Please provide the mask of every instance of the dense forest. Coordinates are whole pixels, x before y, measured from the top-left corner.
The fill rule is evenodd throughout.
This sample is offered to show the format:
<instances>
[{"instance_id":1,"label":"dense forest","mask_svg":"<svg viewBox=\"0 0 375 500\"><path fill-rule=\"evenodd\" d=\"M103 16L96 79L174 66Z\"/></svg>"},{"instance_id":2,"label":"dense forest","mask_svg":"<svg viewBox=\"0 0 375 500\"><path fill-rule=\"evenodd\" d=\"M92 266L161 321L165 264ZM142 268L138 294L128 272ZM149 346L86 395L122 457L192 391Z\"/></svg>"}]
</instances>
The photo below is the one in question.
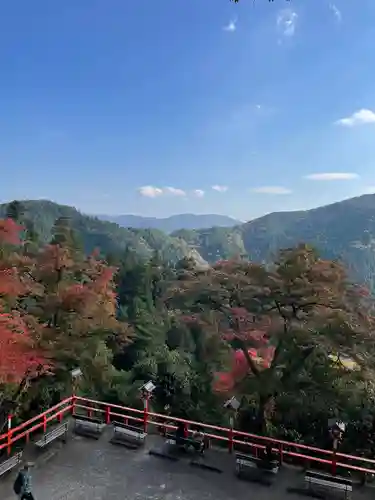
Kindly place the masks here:
<instances>
[{"instance_id":1,"label":"dense forest","mask_svg":"<svg viewBox=\"0 0 375 500\"><path fill-rule=\"evenodd\" d=\"M7 413L12 412L20 419L32 415L72 393L71 369L79 367L83 374L78 390L81 394L114 403L140 406L139 387L151 379L157 386L151 402L155 410L204 421L226 425L228 416L222 405L233 394L240 402L236 426L246 430L326 446L328 418L337 417L349 424L343 447L355 453L373 454L375 425L374 394L374 326L372 297L365 287L350 282L342 264L319 257L315 250L302 243L280 251L272 263L262 264L240 257L218 261L204 268L188 257L169 264L156 252L147 261L130 247L106 255L101 249L87 253L69 217L59 217L54 222L49 241L40 234L20 202L7 205L0 227L0 422L4 429Z\"/></svg>"},{"instance_id":2,"label":"dense forest","mask_svg":"<svg viewBox=\"0 0 375 500\"><path fill-rule=\"evenodd\" d=\"M275 212L232 227L216 227L192 230L182 216L177 216L182 224L180 229L168 234L152 227L146 228L121 227L118 224L83 214L73 207L60 205L47 200L29 200L23 201L24 216L38 234L39 242L46 244L51 240L55 221L60 218L69 219L71 228L78 234L84 251L88 254L99 248L102 257L107 258L109 254L118 255L129 249L145 260L149 260L157 252L160 259L173 266L183 258L193 259L200 266L205 267L218 261L242 257L254 262L271 264L275 259L280 248L291 248L303 242L317 249L323 258L341 261L354 281L365 284L375 294L375 195L371 194L349 199L311 210L287 212ZM6 215L7 205L0 206L0 218Z\"/></svg>"}]
</instances>

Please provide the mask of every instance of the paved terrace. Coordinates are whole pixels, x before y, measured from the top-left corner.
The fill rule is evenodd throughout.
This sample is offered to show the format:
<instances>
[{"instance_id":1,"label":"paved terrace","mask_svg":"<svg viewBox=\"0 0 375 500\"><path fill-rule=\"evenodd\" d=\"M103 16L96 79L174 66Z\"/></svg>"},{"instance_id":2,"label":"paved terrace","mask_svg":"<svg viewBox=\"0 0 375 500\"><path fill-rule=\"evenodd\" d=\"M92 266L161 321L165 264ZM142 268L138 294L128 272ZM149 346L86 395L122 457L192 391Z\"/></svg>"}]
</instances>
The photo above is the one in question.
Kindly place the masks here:
<instances>
[{"instance_id":1,"label":"paved terrace","mask_svg":"<svg viewBox=\"0 0 375 500\"><path fill-rule=\"evenodd\" d=\"M149 436L145 447L137 450L130 450L124 447L110 444L111 429L107 428L99 440L71 435L67 444L52 444L47 451L35 455L35 451L31 448L24 454L35 461L33 475L34 493L36 500L108 500L112 499L131 500L151 499L156 500L230 500L254 498L261 500L301 499L306 497L286 492L288 487L301 485L303 481L303 474L287 467L282 468L273 485L269 487L250 482L240 481L234 475L234 456L225 451L208 450L205 460L211 465L218 466L224 471L220 474L192 467L186 458L174 463L148 454L150 448L162 449L163 439L158 436ZM12 486L16 472L4 480L0 480L0 500L14 500L15 496L12 490ZM363 489L356 489L352 495L353 500L370 500L374 495L374 490L368 487Z\"/></svg>"}]
</instances>

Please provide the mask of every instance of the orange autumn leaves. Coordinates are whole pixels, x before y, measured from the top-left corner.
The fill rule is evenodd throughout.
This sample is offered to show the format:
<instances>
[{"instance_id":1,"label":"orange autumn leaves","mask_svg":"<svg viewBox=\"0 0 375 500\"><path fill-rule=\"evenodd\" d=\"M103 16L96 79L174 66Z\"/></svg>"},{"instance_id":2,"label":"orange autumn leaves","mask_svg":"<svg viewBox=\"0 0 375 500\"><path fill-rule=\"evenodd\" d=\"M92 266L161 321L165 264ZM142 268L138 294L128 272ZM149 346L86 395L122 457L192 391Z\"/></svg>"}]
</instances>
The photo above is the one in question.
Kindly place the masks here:
<instances>
[{"instance_id":1,"label":"orange autumn leaves","mask_svg":"<svg viewBox=\"0 0 375 500\"><path fill-rule=\"evenodd\" d=\"M116 298L114 290L113 277L115 269L111 268L94 256L75 262L71 251L58 245L47 245L34 256L26 256L20 238L22 227L10 219L0 220L0 385L6 383L19 383L26 378L31 378L52 369L60 349L71 349L70 344L76 340L82 350L84 346L82 340L78 341L79 336L101 329L116 329Z\"/></svg>"}]
</instances>

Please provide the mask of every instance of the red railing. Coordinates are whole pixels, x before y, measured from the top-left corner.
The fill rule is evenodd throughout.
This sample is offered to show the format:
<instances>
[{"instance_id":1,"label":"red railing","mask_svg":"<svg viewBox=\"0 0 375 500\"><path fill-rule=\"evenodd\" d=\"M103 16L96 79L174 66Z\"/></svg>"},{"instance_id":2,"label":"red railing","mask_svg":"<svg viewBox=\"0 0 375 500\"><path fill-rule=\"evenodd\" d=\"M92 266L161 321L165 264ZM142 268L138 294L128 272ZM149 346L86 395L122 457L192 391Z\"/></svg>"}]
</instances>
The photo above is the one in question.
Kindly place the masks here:
<instances>
[{"instance_id":1,"label":"red railing","mask_svg":"<svg viewBox=\"0 0 375 500\"><path fill-rule=\"evenodd\" d=\"M307 467L329 469L332 474L336 474L337 469L364 474L375 474L375 459L371 459L342 453L336 453L330 450L243 432L235 429L227 428L199 422L191 421L149 411L148 400L144 401L144 410L102 402L73 395L39 415L0 435L0 450L6 448L9 456L14 444L23 439L27 443L32 433L42 430L45 432L49 423L62 420L66 415L71 413L77 415L81 414L90 416L101 415L102 420L107 424L120 419L126 423L131 423L143 427L146 432L150 424L164 431L176 429L176 423L182 422L188 432L193 432L192 428L198 426L204 429L207 438L227 447L228 451L238 448L256 455L268 444L272 444L274 452L278 453L280 462L294 461Z\"/></svg>"},{"instance_id":2,"label":"red railing","mask_svg":"<svg viewBox=\"0 0 375 500\"><path fill-rule=\"evenodd\" d=\"M56 420L61 422L65 415L73 410L73 405L72 403L73 397L69 397L42 413L21 424L14 428L11 428L11 415L8 419L8 431L0 436L0 451L7 447L7 454L10 455L12 450L13 445L23 439L27 443L29 442L31 434L41 430L45 433L49 423Z\"/></svg>"}]
</instances>

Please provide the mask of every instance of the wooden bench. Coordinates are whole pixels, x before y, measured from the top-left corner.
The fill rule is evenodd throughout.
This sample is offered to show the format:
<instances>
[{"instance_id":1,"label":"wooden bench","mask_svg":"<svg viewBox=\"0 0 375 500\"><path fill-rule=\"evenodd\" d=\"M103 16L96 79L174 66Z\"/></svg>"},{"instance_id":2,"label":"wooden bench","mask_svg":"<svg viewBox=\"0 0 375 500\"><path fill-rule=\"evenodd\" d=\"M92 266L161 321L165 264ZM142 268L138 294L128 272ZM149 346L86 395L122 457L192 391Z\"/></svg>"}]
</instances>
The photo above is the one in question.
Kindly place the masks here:
<instances>
[{"instance_id":1,"label":"wooden bench","mask_svg":"<svg viewBox=\"0 0 375 500\"><path fill-rule=\"evenodd\" d=\"M194 451L199 452L204 451L205 447L204 443L200 441L198 441L191 437L181 438L179 439L179 443L177 443L176 436L175 434L167 433L166 436L166 443L167 445L176 446L180 448L183 448L186 452L189 448L193 448Z\"/></svg>"},{"instance_id":2,"label":"wooden bench","mask_svg":"<svg viewBox=\"0 0 375 500\"><path fill-rule=\"evenodd\" d=\"M110 443L117 444L125 444L129 443L134 445L137 447L143 445L145 441L147 435L142 428L140 428L123 423L122 422L114 421L113 424L113 430L114 432Z\"/></svg>"},{"instance_id":3,"label":"wooden bench","mask_svg":"<svg viewBox=\"0 0 375 500\"><path fill-rule=\"evenodd\" d=\"M22 462L22 452L19 452L7 459L3 462L0 463L0 477L10 471Z\"/></svg>"},{"instance_id":4,"label":"wooden bench","mask_svg":"<svg viewBox=\"0 0 375 500\"><path fill-rule=\"evenodd\" d=\"M39 448L44 448L50 443L59 438L62 438L64 442L66 442L68 430L68 422L65 422L52 429L44 434L41 439L40 439L34 444Z\"/></svg>"},{"instance_id":5,"label":"wooden bench","mask_svg":"<svg viewBox=\"0 0 375 500\"><path fill-rule=\"evenodd\" d=\"M345 498L348 498L348 494L352 491L352 480L350 479L319 472L308 470L305 474L305 482L307 485L309 490L313 490L314 486L324 489L330 489L338 491L342 491L345 495Z\"/></svg>"},{"instance_id":6,"label":"wooden bench","mask_svg":"<svg viewBox=\"0 0 375 500\"><path fill-rule=\"evenodd\" d=\"M98 440L103 431L106 425L101 419L93 417L89 417L81 415L74 415L73 417L75 421L74 430L75 433L83 436L90 437Z\"/></svg>"},{"instance_id":7,"label":"wooden bench","mask_svg":"<svg viewBox=\"0 0 375 500\"><path fill-rule=\"evenodd\" d=\"M257 482L266 486L270 486L273 482L271 480L272 476L276 476L279 471L279 463L274 460L267 462L266 460L250 455L238 453L236 455L236 474L238 478L243 478L246 473L247 473L246 477L250 480Z\"/></svg>"}]
</instances>

